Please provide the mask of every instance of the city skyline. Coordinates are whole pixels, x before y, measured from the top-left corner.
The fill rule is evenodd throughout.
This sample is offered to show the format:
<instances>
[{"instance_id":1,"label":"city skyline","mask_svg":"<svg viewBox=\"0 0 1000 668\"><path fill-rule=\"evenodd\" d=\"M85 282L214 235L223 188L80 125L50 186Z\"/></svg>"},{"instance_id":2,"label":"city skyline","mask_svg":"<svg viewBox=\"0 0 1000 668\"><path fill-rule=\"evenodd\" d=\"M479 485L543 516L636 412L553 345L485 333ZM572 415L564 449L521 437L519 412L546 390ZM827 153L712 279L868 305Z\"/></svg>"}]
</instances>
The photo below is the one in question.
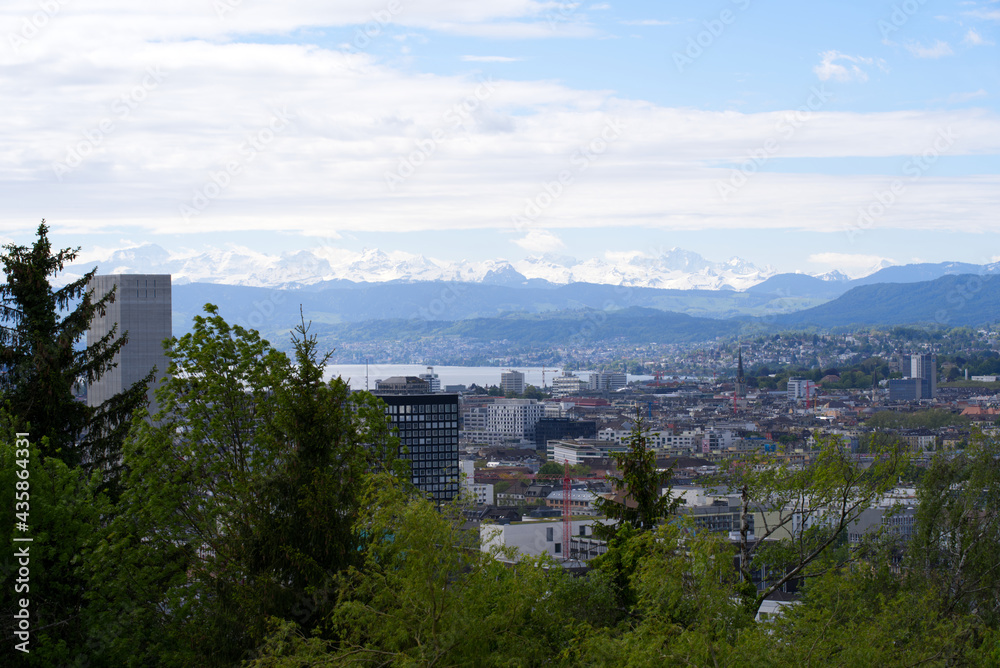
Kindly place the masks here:
<instances>
[{"instance_id":1,"label":"city skyline","mask_svg":"<svg viewBox=\"0 0 1000 668\"><path fill-rule=\"evenodd\" d=\"M9 121L0 132L6 149L0 170L7 189L0 242L25 243L40 218L48 219L57 243L93 252L153 242L173 252L238 247L269 253L325 248L355 252L367 247L412 252L449 261L503 258L513 261L549 252L584 258L679 247L718 261L736 255L783 272L861 271L880 262L996 261L1000 131L995 62L1000 6L995 0L937 3L759 3L737 0L714 3L568 3L498 0L470 5L447 0L357 2L331 8L305 0L261 7L238 0L186 1L140 10L119 0L84 6L14 1L0 11L6 45L0 50Z\"/></svg>"}]
</instances>

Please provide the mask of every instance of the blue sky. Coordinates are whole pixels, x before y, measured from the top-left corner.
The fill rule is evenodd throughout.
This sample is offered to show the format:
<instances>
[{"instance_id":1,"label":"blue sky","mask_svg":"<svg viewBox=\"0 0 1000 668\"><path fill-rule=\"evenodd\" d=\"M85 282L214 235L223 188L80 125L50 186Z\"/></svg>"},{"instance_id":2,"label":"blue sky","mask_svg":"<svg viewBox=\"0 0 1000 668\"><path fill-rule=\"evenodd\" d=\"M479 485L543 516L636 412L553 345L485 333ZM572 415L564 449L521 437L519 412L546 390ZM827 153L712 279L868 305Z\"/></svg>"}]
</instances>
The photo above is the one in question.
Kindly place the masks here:
<instances>
[{"instance_id":1,"label":"blue sky","mask_svg":"<svg viewBox=\"0 0 1000 668\"><path fill-rule=\"evenodd\" d=\"M360 0L356 2L224 0L180 0L151 9L123 0L14 2L0 8L0 81L7 121L0 129L0 240L27 243L40 217L48 218L57 245L81 245L90 256L151 241L174 253L237 246L272 254L328 246L355 252L367 246L422 254L443 260L507 258L552 252L584 259L610 253L681 247L718 261L734 255L784 271L861 273L879 261L994 261L1000 253L1000 115L998 111L1000 1L760 1L559 3L530 0Z\"/></svg>"}]
</instances>

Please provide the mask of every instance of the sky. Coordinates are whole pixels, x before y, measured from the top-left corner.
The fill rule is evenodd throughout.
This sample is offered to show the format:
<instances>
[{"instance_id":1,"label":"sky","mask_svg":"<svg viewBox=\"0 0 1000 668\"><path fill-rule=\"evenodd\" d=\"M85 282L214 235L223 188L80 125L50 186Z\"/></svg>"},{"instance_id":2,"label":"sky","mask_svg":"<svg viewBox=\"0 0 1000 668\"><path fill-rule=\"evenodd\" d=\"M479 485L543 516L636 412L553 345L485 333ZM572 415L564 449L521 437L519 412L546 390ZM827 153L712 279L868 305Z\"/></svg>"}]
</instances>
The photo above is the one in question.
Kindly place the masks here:
<instances>
[{"instance_id":1,"label":"sky","mask_svg":"<svg viewBox=\"0 0 1000 668\"><path fill-rule=\"evenodd\" d=\"M720 262L734 255L782 271L860 273L878 263L1000 260L1000 56L1000 0L899 0L546 2L542 0L176 0L158 4L120 0L7 0L0 8L0 81L5 121L0 127L0 242L27 244L44 217L55 246L83 246L85 257L148 242L180 254L211 248L245 248L271 254L326 248L407 251L445 260L519 259L548 252L585 259L635 251L651 255L676 246Z\"/></svg>"}]
</instances>

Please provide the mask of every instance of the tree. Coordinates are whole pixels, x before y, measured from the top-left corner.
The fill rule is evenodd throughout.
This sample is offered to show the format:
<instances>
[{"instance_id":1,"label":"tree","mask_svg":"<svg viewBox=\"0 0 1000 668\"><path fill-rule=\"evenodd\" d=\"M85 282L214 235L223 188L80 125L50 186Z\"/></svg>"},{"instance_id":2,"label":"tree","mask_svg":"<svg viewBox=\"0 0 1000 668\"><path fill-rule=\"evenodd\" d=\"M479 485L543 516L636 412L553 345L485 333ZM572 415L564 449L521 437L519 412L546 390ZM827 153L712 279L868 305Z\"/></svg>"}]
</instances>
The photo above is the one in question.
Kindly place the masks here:
<instances>
[{"instance_id":1,"label":"tree","mask_svg":"<svg viewBox=\"0 0 1000 668\"><path fill-rule=\"evenodd\" d=\"M122 444L134 411L146 403L146 387L153 374L95 409L74 399L73 388L79 382L93 383L114 365L114 357L127 341L127 332L117 337L117 326L100 340L80 350L76 346L92 322L115 298L114 290L95 302L87 286L96 269L59 289L53 289L49 281L77 256L79 249L63 249L53 253L47 234L48 228L43 220L37 229L37 238L31 247L8 244L2 257L5 279L0 291L0 389L21 430L29 430L36 443L47 437L43 456L58 456L71 467L84 463L91 470L104 470L113 484L116 479Z\"/></svg>"},{"instance_id":2,"label":"tree","mask_svg":"<svg viewBox=\"0 0 1000 668\"><path fill-rule=\"evenodd\" d=\"M742 597L749 612L755 614L764 600L794 579L814 576L837 564L821 557L829 557L832 549L846 542L846 530L866 510L874 506L895 483L908 462L905 446L895 439L885 438L872 441L872 462L866 469L837 438L819 441L811 462L801 465L791 465L775 455L748 457L731 464L723 477L726 491L738 491L741 497L741 520L738 564L743 582ZM753 583L753 572L767 572L759 590ZM751 537L751 515L754 523Z\"/></svg>"},{"instance_id":3,"label":"tree","mask_svg":"<svg viewBox=\"0 0 1000 668\"><path fill-rule=\"evenodd\" d=\"M100 491L101 481L98 475L89 476L79 467L71 468L58 458L43 456L48 444L45 438L38 442L17 433L16 420L0 407L0 540L11 548L0 559L0 578L9 584L0 591L0 626L7 641L0 648L0 662L4 665L80 665L77 660L90 642L105 636L109 629L98 625L88 604L88 580L85 567L90 557L89 542L95 530L112 510L106 495ZM28 600L27 610L30 627L27 637L17 638L22 599ZM25 641L28 655L16 650L14 645ZM32 541L12 542L29 536ZM28 528L19 528L15 522L23 522Z\"/></svg>"},{"instance_id":4,"label":"tree","mask_svg":"<svg viewBox=\"0 0 1000 668\"><path fill-rule=\"evenodd\" d=\"M602 614L609 608L610 590L603 579L574 578L547 557L519 561L511 548L492 555L478 550L478 532L470 535L462 528L466 521L455 505L440 509L385 474L370 489L361 522L369 541L364 550L363 563L339 574L339 599L324 625L330 633L308 637L293 623L277 620L253 667L370 665L393 666L500 666L553 664L578 630L607 622Z\"/></svg>"},{"instance_id":5,"label":"tree","mask_svg":"<svg viewBox=\"0 0 1000 668\"><path fill-rule=\"evenodd\" d=\"M679 497L674 498L669 488L664 492L672 477L672 469L658 470L654 451L648 448L648 439L644 419L637 414L629 439L629 450L623 453L613 453L612 457L621 472L620 476L608 475L616 497L609 499L600 497L595 503L597 510L612 522L594 524L594 536L608 543L608 551L592 562L594 566L606 572L615 588L620 611L629 612L637 603L637 595L633 586L632 578L644 552L641 542L635 542L643 534L655 529L662 520L675 512L683 500Z\"/></svg>"},{"instance_id":6,"label":"tree","mask_svg":"<svg viewBox=\"0 0 1000 668\"><path fill-rule=\"evenodd\" d=\"M674 513L683 500L679 497L673 498L668 487L673 474L672 469L661 470L657 469L655 452L648 447L648 439L644 419L638 414L629 438L629 450L623 453L612 453L612 458L621 472L620 476L608 475L616 494L614 499L599 498L595 504L600 513L617 523L595 528L595 535L608 540L623 526L628 526L639 532L649 531L657 526L663 518Z\"/></svg>"},{"instance_id":7,"label":"tree","mask_svg":"<svg viewBox=\"0 0 1000 668\"><path fill-rule=\"evenodd\" d=\"M1000 443L979 433L974 436L966 449L954 456L937 456L922 478L919 490L915 535L907 552L907 566L932 584L939 611L945 614L969 613L981 623L995 629L1000 627L1000 566L996 558L996 546L1000 539Z\"/></svg>"},{"instance_id":8,"label":"tree","mask_svg":"<svg viewBox=\"0 0 1000 668\"><path fill-rule=\"evenodd\" d=\"M214 305L205 305L207 315L195 317L193 332L169 342L170 377L156 393L161 410L152 422L137 420L125 451L129 472L119 513L99 542L93 589L103 597L101 608L117 611L129 602L137 609L128 618L135 625L114 639L106 657L109 662L162 660L165 655L178 664L223 664L237 661L264 639L270 615L293 620L310 630L336 602L335 575L361 560L365 537L355 527L365 487L373 471L401 472L397 439L391 437L383 406L370 393L351 393L342 379L324 383L322 362L303 322L295 339L296 365L253 331L227 324Z\"/></svg>"}]
</instances>

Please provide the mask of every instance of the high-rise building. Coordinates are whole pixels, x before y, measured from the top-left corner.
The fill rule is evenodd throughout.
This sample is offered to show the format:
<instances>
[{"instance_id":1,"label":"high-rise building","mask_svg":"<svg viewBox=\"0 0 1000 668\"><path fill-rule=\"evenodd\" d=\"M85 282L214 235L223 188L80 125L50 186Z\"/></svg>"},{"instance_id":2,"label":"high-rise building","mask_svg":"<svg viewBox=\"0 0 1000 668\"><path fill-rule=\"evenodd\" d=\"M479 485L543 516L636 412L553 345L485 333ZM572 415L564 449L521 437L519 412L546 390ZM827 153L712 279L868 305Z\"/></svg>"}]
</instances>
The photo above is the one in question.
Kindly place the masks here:
<instances>
[{"instance_id":1,"label":"high-rise building","mask_svg":"<svg viewBox=\"0 0 1000 668\"><path fill-rule=\"evenodd\" d=\"M815 393L815 384L812 380L791 378L787 381L787 399L791 402L797 402L804 399L809 400Z\"/></svg>"},{"instance_id":2,"label":"high-rise building","mask_svg":"<svg viewBox=\"0 0 1000 668\"><path fill-rule=\"evenodd\" d=\"M411 389L423 389L423 393L408 391L403 387L408 379L390 378L384 384L392 388L388 393L376 389L376 393L386 405L386 415L397 430L402 452L401 456L410 462L412 481L417 488L425 492L436 502L448 502L459 494L458 417L458 394L427 394L427 384L413 377L414 382L409 384Z\"/></svg>"},{"instance_id":3,"label":"high-rise building","mask_svg":"<svg viewBox=\"0 0 1000 668\"><path fill-rule=\"evenodd\" d=\"M936 398L937 381L937 365L936 354L915 354L911 356L911 361L910 378L921 379L920 388L920 399L932 399Z\"/></svg>"},{"instance_id":4,"label":"high-rise building","mask_svg":"<svg viewBox=\"0 0 1000 668\"><path fill-rule=\"evenodd\" d=\"M487 405L487 431L515 438L522 442L533 442L535 426L544 414L544 405L532 399L499 399L494 403Z\"/></svg>"},{"instance_id":5,"label":"high-rise building","mask_svg":"<svg viewBox=\"0 0 1000 668\"><path fill-rule=\"evenodd\" d=\"M564 372L552 380L552 395L556 398L579 394L588 387L588 383L567 371Z\"/></svg>"},{"instance_id":6,"label":"high-rise building","mask_svg":"<svg viewBox=\"0 0 1000 668\"><path fill-rule=\"evenodd\" d=\"M920 401L923 391L923 381L919 378L904 378L902 379L890 379L887 384L888 390L888 397L890 401Z\"/></svg>"},{"instance_id":7,"label":"high-rise building","mask_svg":"<svg viewBox=\"0 0 1000 668\"><path fill-rule=\"evenodd\" d=\"M441 391L441 383L438 374L434 373L433 367L429 366L427 369L427 373L419 374L418 377L428 383L430 393L436 393Z\"/></svg>"},{"instance_id":8,"label":"high-rise building","mask_svg":"<svg viewBox=\"0 0 1000 668\"><path fill-rule=\"evenodd\" d=\"M520 395L524 393L526 388L525 381L525 374L514 370L510 370L501 373L501 378L500 389L505 395L509 392Z\"/></svg>"},{"instance_id":9,"label":"high-rise building","mask_svg":"<svg viewBox=\"0 0 1000 668\"><path fill-rule=\"evenodd\" d=\"M107 335L117 323L117 336L127 335L127 342L115 358L117 366L106 371L100 379L89 386L87 392L88 406L95 407L144 378L156 366L157 373L147 392L151 415L156 412L154 393L156 384L167 375L169 360L163 349L163 341L172 336L171 317L171 276L167 274L115 274L93 276L89 285L95 302L117 286L114 302L108 305L103 315L99 314L91 321L87 334L87 346L92 345Z\"/></svg>"},{"instance_id":10,"label":"high-rise building","mask_svg":"<svg viewBox=\"0 0 1000 668\"><path fill-rule=\"evenodd\" d=\"M622 372L592 372L589 377L588 390L595 391L613 392L618 390L627 386L627 375Z\"/></svg>"}]
</instances>

